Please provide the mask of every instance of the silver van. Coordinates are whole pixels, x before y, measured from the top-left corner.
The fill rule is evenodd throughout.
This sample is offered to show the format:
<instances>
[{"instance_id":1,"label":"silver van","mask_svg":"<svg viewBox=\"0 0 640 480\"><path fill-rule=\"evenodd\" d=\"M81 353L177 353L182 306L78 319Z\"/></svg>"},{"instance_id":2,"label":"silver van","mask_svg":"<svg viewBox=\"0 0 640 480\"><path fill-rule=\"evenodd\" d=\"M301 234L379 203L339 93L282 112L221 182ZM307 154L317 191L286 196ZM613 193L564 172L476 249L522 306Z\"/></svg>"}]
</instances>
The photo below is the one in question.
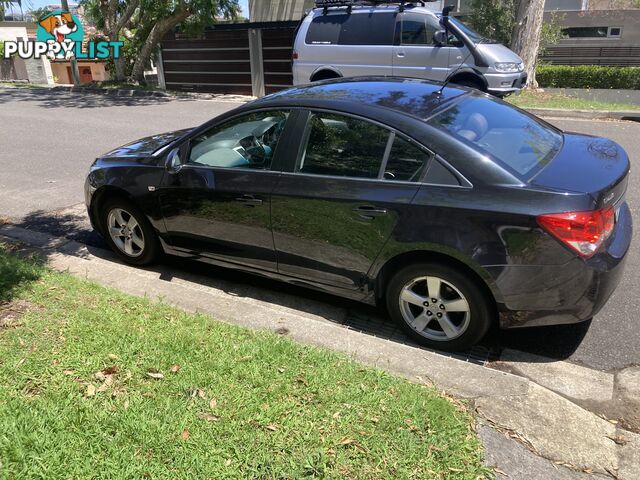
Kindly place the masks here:
<instances>
[{"instance_id":1,"label":"silver van","mask_svg":"<svg viewBox=\"0 0 640 480\"><path fill-rule=\"evenodd\" d=\"M449 7L441 13L425 7L425 2L385 2L382 6L374 2L361 2L350 0L316 0L316 7L303 18L296 34L293 58L293 83L297 85L332 78L369 75L380 75L418 78L436 81L449 81L501 96L519 91L526 83L526 75L521 58L506 47L482 37L449 14Z\"/></svg>"}]
</instances>

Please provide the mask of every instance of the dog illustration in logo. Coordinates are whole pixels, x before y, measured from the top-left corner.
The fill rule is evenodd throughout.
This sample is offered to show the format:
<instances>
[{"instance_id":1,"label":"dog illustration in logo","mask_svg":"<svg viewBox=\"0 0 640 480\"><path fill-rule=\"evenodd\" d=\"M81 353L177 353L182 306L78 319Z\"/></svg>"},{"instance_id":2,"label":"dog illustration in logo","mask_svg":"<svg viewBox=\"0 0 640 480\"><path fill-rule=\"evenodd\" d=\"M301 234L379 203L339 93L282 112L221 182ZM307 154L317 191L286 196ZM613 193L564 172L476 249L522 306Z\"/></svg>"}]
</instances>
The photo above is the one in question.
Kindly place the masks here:
<instances>
[{"instance_id":1,"label":"dog illustration in logo","mask_svg":"<svg viewBox=\"0 0 640 480\"><path fill-rule=\"evenodd\" d=\"M39 25L45 29L48 33L54 37L55 41L61 43L65 41L66 36L76 31L78 27L72 16L69 12L59 12L61 13L46 17L39 22Z\"/></svg>"}]
</instances>

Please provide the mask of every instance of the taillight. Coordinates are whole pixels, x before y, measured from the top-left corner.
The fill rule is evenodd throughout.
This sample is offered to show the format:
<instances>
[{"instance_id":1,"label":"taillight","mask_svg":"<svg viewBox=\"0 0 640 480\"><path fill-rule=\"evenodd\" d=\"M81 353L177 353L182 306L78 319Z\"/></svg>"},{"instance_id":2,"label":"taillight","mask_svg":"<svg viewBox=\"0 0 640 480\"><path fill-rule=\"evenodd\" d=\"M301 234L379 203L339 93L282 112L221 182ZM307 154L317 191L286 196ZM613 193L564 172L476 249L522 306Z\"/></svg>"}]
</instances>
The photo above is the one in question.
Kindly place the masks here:
<instances>
[{"instance_id":1,"label":"taillight","mask_svg":"<svg viewBox=\"0 0 640 480\"><path fill-rule=\"evenodd\" d=\"M541 215L537 217L538 223L548 232L583 257L591 257L611 234L614 230L615 220L615 210L610 207L605 209L585 212L572 212Z\"/></svg>"}]
</instances>

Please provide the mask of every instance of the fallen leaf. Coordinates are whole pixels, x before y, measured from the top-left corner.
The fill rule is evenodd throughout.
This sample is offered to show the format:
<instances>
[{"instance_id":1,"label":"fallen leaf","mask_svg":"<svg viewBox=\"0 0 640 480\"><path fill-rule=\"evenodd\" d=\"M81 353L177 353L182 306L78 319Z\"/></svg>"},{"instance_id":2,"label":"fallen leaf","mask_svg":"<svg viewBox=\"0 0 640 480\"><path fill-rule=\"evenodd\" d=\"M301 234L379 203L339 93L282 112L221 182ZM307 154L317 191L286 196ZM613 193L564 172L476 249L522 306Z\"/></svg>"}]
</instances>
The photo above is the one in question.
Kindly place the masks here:
<instances>
[{"instance_id":1,"label":"fallen leaf","mask_svg":"<svg viewBox=\"0 0 640 480\"><path fill-rule=\"evenodd\" d=\"M200 415L200 419L201 418L209 422L214 422L219 421L220 417L214 415L209 413L204 413Z\"/></svg>"},{"instance_id":2,"label":"fallen leaf","mask_svg":"<svg viewBox=\"0 0 640 480\"><path fill-rule=\"evenodd\" d=\"M102 370L102 373L107 376L116 374L118 370L118 367L114 365L113 366L105 368L106 369Z\"/></svg>"},{"instance_id":3,"label":"fallen leaf","mask_svg":"<svg viewBox=\"0 0 640 480\"><path fill-rule=\"evenodd\" d=\"M213 410L216 409L217 405L217 401L214 397L213 399L211 399L209 403L209 407Z\"/></svg>"},{"instance_id":4,"label":"fallen leaf","mask_svg":"<svg viewBox=\"0 0 640 480\"><path fill-rule=\"evenodd\" d=\"M348 437L344 437L339 443L341 445L348 445L352 444L356 442L354 439Z\"/></svg>"},{"instance_id":5,"label":"fallen leaf","mask_svg":"<svg viewBox=\"0 0 640 480\"><path fill-rule=\"evenodd\" d=\"M66 375L73 375L74 373L74 371L70 369L65 369L64 371L63 369L63 374Z\"/></svg>"},{"instance_id":6,"label":"fallen leaf","mask_svg":"<svg viewBox=\"0 0 640 480\"><path fill-rule=\"evenodd\" d=\"M147 374L148 377L158 380L164 378L164 375L162 373L154 371L148 371Z\"/></svg>"},{"instance_id":7,"label":"fallen leaf","mask_svg":"<svg viewBox=\"0 0 640 480\"><path fill-rule=\"evenodd\" d=\"M111 353L106 356L111 360L116 360L118 359L117 355Z\"/></svg>"},{"instance_id":8,"label":"fallen leaf","mask_svg":"<svg viewBox=\"0 0 640 480\"><path fill-rule=\"evenodd\" d=\"M625 445L630 441L624 437L620 435L616 435L618 436L607 436L607 438L608 438L618 445Z\"/></svg>"},{"instance_id":9,"label":"fallen leaf","mask_svg":"<svg viewBox=\"0 0 640 480\"><path fill-rule=\"evenodd\" d=\"M106 375L101 371L97 371L99 372L95 372L94 375L93 375L96 380L101 381L101 382L106 380Z\"/></svg>"},{"instance_id":10,"label":"fallen leaf","mask_svg":"<svg viewBox=\"0 0 640 480\"><path fill-rule=\"evenodd\" d=\"M171 373L177 373L181 368L182 367L178 364L174 364L176 365L172 365L170 368Z\"/></svg>"},{"instance_id":11,"label":"fallen leaf","mask_svg":"<svg viewBox=\"0 0 640 480\"><path fill-rule=\"evenodd\" d=\"M181 438L186 441L187 440L189 439L190 435L189 431L186 429L184 430L183 430L181 434Z\"/></svg>"},{"instance_id":12,"label":"fallen leaf","mask_svg":"<svg viewBox=\"0 0 640 480\"><path fill-rule=\"evenodd\" d=\"M148 392L143 393L143 397L145 397L150 398L155 396L156 395L152 392L146 391Z\"/></svg>"},{"instance_id":13,"label":"fallen leaf","mask_svg":"<svg viewBox=\"0 0 640 480\"><path fill-rule=\"evenodd\" d=\"M271 431L275 431L277 430L277 426L273 424L268 424L266 427L266 429Z\"/></svg>"},{"instance_id":14,"label":"fallen leaf","mask_svg":"<svg viewBox=\"0 0 640 480\"><path fill-rule=\"evenodd\" d=\"M123 404L123 408L126 410L128 410L130 404L128 400L125 400Z\"/></svg>"},{"instance_id":15,"label":"fallen leaf","mask_svg":"<svg viewBox=\"0 0 640 480\"><path fill-rule=\"evenodd\" d=\"M86 389L85 393L85 397L91 397L95 396L96 392L96 388L93 384L89 384Z\"/></svg>"},{"instance_id":16,"label":"fallen leaf","mask_svg":"<svg viewBox=\"0 0 640 480\"><path fill-rule=\"evenodd\" d=\"M285 371L285 369L283 368L278 368L278 372L280 373L284 373Z\"/></svg>"},{"instance_id":17,"label":"fallen leaf","mask_svg":"<svg viewBox=\"0 0 640 480\"><path fill-rule=\"evenodd\" d=\"M227 459L225 462L225 466L230 466L232 462L232 460L231 459Z\"/></svg>"},{"instance_id":18,"label":"fallen leaf","mask_svg":"<svg viewBox=\"0 0 640 480\"><path fill-rule=\"evenodd\" d=\"M332 416L332 418L336 419L340 417L340 411L336 411Z\"/></svg>"}]
</instances>

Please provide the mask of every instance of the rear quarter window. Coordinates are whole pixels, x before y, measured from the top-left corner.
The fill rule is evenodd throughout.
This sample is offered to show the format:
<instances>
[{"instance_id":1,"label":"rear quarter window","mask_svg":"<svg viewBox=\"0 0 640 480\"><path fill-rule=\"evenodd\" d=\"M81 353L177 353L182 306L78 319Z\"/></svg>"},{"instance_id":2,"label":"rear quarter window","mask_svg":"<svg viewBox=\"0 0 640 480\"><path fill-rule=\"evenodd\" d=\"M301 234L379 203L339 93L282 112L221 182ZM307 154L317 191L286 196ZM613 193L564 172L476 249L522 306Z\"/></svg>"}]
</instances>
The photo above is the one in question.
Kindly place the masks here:
<instances>
[{"instance_id":1,"label":"rear quarter window","mask_svg":"<svg viewBox=\"0 0 640 480\"><path fill-rule=\"evenodd\" d=\"M395 13L372 13L349 14L343 13L332 13L316 16L310 23L305 42L314 45L393 45L395 22Z\"/></svg>"},{"instance_id":2,"label":"rear quarter window","mask_svg":"<svg viewBox=\"0 0 640 480\"><path fill-rule=\"evenodd\" d=\"M468 97L430 118L427 123L449 133L459 140L471 145L480 152L488 154L521 179L527 180L549 163L555 156L563 144L562 134L552 127L500 101L482 97Z\"/></svg>"}]
</instances>

